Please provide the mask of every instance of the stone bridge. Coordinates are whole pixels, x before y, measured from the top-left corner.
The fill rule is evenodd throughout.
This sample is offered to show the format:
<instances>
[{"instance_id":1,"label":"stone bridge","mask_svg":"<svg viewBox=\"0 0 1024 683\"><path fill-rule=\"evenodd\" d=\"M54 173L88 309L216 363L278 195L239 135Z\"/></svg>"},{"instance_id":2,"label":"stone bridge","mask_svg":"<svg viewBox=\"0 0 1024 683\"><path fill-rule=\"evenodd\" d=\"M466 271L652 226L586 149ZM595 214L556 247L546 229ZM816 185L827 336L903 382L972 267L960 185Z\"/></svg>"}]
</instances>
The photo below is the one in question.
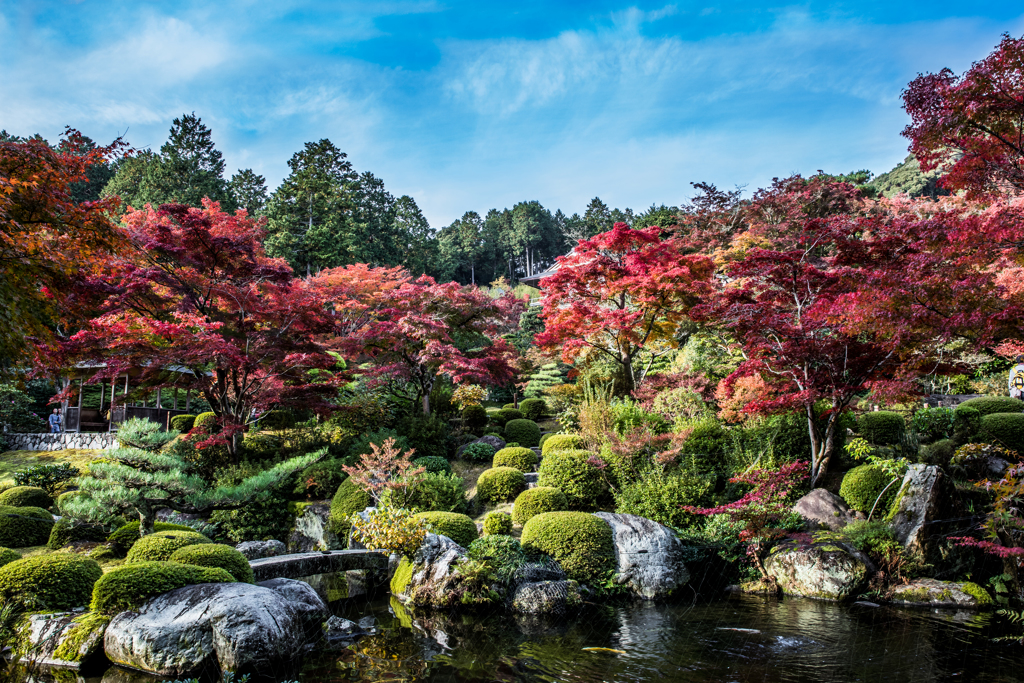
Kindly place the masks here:
<instances>
[{"instance_id":1,"label":"stone bridge","mask_svg":"<svg viewBox=\"0 0 1024 683\"><path fill-rule=\"evenodd\" d=\"M387 579L388 557L384 553L366 550L337 550L328 552L308 552L257 559L250 561L256 582L279 578L297 579L316 575L338 573L354 570L367 570L367 575L374 575Z\"/></svg>"}]
</instances>

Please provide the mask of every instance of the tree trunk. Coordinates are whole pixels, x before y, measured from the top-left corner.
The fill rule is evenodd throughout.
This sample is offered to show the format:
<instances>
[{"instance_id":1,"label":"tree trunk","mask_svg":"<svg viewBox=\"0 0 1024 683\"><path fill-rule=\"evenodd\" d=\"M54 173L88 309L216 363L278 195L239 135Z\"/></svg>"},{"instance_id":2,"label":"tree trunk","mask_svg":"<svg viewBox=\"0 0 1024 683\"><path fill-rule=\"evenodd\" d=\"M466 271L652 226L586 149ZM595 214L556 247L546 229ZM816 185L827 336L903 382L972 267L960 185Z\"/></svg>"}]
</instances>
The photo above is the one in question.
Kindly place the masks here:
<instances>
[{"instance_id":1,"label":"tree trunk","mask_svg":"<svg viewBox=\"0 0 1024 683\"><path fill-rule=\"evenodd\" d=\"M620 362L623 368L624 388L624 395L629 396L635 389L635 375L632 366L632 359L629 355L624 358L620 358Z\"/></svg>"},{"instance_id":2,"label":"tree trunk","mask_svg":"<svg viewBox=\"0 0 1024 683\"><path fill-rule=\"evenodd\" d=\"M154 533L155 521L155 512L147 506L147 508L139 511L140 515L140 524L139 533L140 537Z\"/></svg>"},{"instance_id":3,"label":"tree trunk","mask_svg":"<svg viewBox=\"0 0 1024 683\"><path fill-rule=\"evenodd\" d=\"M428 418L430 414L430 405L429 392L422 397L422 403L423 415Z\"/></svg>"},{"instance_id":4,"label":"tree trunk","mask_svg":"<svg viewBox=\"0 0 1024 683\"><path fill-rule=\"evenodd\" d=\"M814 488L820 474L819 469L822 455L821 448L821 441L815 423L813 405L806 405L805 410L808 426L811 448L811 487Z\"/></svg>"}]
</instances>

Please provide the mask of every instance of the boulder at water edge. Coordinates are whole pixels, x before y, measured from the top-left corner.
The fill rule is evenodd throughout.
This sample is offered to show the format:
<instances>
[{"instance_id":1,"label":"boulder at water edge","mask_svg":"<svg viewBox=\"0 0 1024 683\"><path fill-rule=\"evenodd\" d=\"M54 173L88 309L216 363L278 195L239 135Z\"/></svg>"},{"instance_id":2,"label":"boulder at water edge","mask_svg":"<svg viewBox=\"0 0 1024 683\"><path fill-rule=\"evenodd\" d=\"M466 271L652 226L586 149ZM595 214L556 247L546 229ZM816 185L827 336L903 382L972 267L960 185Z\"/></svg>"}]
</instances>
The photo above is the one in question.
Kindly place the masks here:
<instances>
[{"instance_id":1,"label":"boulder at water edge","mask_svg":"<svg viewBox=\"0 0 1024 683\"><path fill-rule=\"evenodd\" d=\"M935 465L912 464L908 469L898 495L898 506L892 520L893 527L896 537L906 549L923 557L928 553L928 524L939 519L942 477L942 471Z\"/></svg>"},{"instance_id":2,"label":"boulder at water edge","mask_svg":"<svg viewBox=\"0 0 1024 683\"><path fill-rule=\"evenodd\" d=\"M783 549L771 555L764 566L785 594L828 600L840 601L853 597L868 578L868 569L864 563L842 548L828 543L804 548Z\"/></svg>"},{"instance_id":3,"label":"boulder at water edge","mask_svg":"<svg viewBox=\"0 0 1024 683\"><path fill-rule=\"evenodd\" d=\"M466 555L466 550L446 536L428 533L423 542L412 558L403 557L395 571L391 584L391 592L403 602L422 606L439 605L446 601L444 592L453 586L449 585L455 577L453 570L458 561Z\"/></svg>"},{"instance_id":4,"label":"boulder at water edge","mask_svg":"<svg viewBox=\"0 0 1024 683\"><path fill-rule=\"evenodd\" d=\"M615 582L620 585L627 585L639 598L650 599L666 598L689 581L690 575L683 561L684 545L670 529L654 521L634 515L600 512L594 514L612 528L617 566Z\"/></svg>"},{"instance_id":5,"label":"boulder at water edge","mask_svg":"<svg viewBox=\"0 0 1024 683\"><path fill-rule=\"evenodd\" d=\"M305 507L302 513L296 518L294 527L288 539L287 548L289 553L299 553L317 550L334 550L343 548L344 544L330 528L330 505L326 503L313 503Z\"/></svg>"},{"instance_id":6,"label":"boulder at water edge","mask_svg":"<svg viewBox=\"0 0 1024 683\"><path fill-rule=\"evenodd\" d=\"M87 668L91 663L103 661L103 638L107 620L91 613L68 613L31 614L27 618L24 629L20 629L15 648L21 657L21 664L52 665L76 669Z\"/></svg>"},{"instance_id":7,"label":"boulder at water edge","mask_svg":"<svg viewBox=\"0 0 1024 683\"><path fill-rule=\"evenodd\" d=\"M825 528L833 530L838 530L846 526L859 517L864 518L850 508L841 497L823 488L817 488L800 498L792 507L792 511L802 516L806 521L811 529L818 529Z\"/></svg>"},{"instance_id":8,"label":"boulder at water edge","mask_svg":"<svg viewBox=\"0 0 1024 683\"><path fill-rule=\"evenodd\" d=\"M265 587L242 583L202 584L180 588L147 601L137 612L122 612L111 620L104 637L106 656L114 663L162 676L183 678L196 675L207 668L213 671L256 672L290 661L303 652L307 641L304 627L310 606L290 601L281 592Z\"/></svg>"},{"instance_id":9,"label":"boulder at water edge","mask_svg":"<svg viewBox=\"0 0 1024 683\"><path fill-rule=\"evenodd\" d=\"M249 560L259 559L283 555L287 553L287 548L283 542L276 540L269 540L265 541L248 541L237 544L235 547L239 552Z\"/></svg>"},{"instance_id":10,"label":"boulder at water edge","mask_svg":"<svg viewBox=\"0 0 1024 683\"><path fill-rule=\"evenodd\" d=\"M578 583L567 579L565 574L556 564L548 565L530 563L523 566L516 570L512 582L513 587L507 601L509 607L515 614L541 616L562 616L582 606L582 597Z\"/></svg>"},{"instance_id":11,"label":"boulder at water edge","mask_svg":"<svg viewBox=\"0 0 1024 683\"><path fill-rule=\"evenodd\" d=\"M962 608L982 608L989 607L994 603L991 597L982 587L970 582L951 582L932 579L921 579L893 589L891 599L894 603L914 606Z\"/></svg>"}]
</instances>

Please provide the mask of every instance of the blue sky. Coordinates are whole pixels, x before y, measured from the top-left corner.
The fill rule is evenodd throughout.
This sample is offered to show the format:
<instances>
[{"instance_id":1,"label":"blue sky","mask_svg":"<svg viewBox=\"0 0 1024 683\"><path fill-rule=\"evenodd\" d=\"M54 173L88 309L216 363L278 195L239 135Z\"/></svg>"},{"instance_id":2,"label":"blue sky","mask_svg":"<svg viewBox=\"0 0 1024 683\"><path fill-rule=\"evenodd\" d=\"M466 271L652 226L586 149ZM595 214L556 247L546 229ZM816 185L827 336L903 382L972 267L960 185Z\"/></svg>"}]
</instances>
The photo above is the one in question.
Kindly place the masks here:
<instances>
[{"instance_id":1,"label":"blue sky","mask_svg":"<svg viewBox=\"0 0 1024 683\"><path fill-rule=\"evenodd\" d=\"M992 50L1002 33L1024 34L1024 7L1018 2L806 2L801 4L558 2L305 2L293 1L143 2L14 0L0 3L0 127L18 135L38 132L53 141L68 124L103 142L123 132L134 146L161 146L173 117L194 110L210 127L231 171L251 166L274 186L287 174L287 159L307 141L328 137L347 153L357 170L371 170L397 195L412 194L436 229L470 210L481 211L535 198L552 210L581 211L594 195L617 207L641 210L655 203L677 204L690 196L692 180L753 189L792 172L888 170L907 154L899 92L916 73L949 67L959 72Z\"/></svg>"}]
</instances>

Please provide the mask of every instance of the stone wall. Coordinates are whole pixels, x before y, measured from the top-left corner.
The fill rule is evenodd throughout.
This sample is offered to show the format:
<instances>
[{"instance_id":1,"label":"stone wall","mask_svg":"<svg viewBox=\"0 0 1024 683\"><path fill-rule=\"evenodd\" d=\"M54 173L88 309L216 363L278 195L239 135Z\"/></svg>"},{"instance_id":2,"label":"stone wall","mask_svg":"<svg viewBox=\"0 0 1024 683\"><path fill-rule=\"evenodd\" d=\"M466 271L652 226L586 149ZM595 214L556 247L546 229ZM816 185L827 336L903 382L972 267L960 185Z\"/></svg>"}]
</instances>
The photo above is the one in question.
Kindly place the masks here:
<instances>
[{"instance_id":1,"label":"stone wall","mask_svg":"<svg viewBox=\"0 0 1024 683\"><path fill-rule=\"evenodd\" d=\"M11 450L47 451L70 449L103 449L116 445L116 433L104 432L100 433L37 433L33 434L19 433L8 433L3 435Z\"/></svg>"}]
</instances>

